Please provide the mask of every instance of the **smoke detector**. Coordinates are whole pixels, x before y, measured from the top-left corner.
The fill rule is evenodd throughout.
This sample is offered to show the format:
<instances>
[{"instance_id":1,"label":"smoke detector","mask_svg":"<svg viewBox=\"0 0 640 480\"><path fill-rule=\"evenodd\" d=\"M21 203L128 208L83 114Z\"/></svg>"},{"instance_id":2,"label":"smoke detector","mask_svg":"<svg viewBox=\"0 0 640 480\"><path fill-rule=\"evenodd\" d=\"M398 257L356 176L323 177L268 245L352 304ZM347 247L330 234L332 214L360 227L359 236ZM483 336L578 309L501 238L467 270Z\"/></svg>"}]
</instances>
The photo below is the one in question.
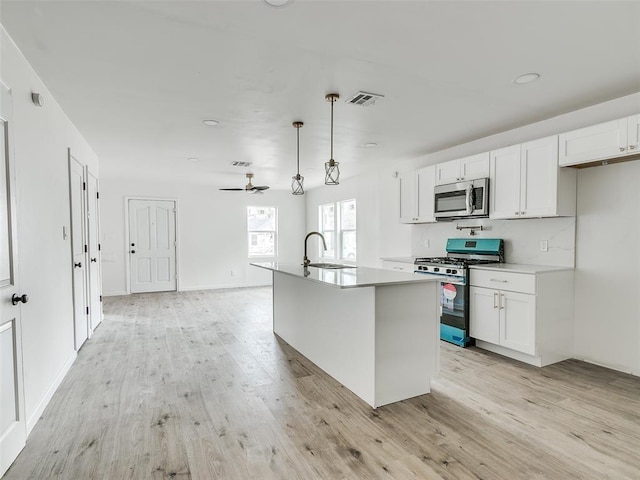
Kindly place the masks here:
<instances>
[{"instance_id":1,"label":"smoke detector","mask_svg":"<svg viewBox=\"0 0 640 480\"><path fill-rule=\"evenodd\" d=\"M359 91L346 100L346 103L363 106L369 106L374 105L376 101L384 97L384 95L367 92Z\"/></svg>"},{"instance_id":2,"label":"smoke detector","mask_svg":"<svg viewBox=\"0 0 640 480\"><path fill-rule=\"evenodd\" d=\"M237 161L233 161L232 163L231 161L231 165L235 167L247 167L251 166L252 163L250 162Z\"/></svg>"}]
</instances>

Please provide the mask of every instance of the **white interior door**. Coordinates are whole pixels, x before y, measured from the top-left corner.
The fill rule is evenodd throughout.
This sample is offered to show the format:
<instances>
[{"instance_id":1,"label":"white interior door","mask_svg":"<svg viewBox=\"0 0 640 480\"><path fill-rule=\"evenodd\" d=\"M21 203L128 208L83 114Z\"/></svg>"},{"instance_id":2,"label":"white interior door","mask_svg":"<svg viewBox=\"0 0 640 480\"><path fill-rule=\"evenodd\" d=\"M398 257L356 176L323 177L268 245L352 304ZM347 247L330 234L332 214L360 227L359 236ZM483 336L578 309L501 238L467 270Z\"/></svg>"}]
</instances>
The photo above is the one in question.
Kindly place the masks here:
<instances>
[{"instance_id":1,"label":"white interior door","mask_svg":"<svg viewBox=\"0 0 640 480\"><path fill-rule=\"evenodd\" d=\"M79 350L89 336L89 315L87 297L87 255L88 247L86 239L86 226L85 222L86 216L85 190L86 186L84 166L69 153L70 194L71 208L71 220L73 287L74 317L75 349Z\"/></svg>"},{"instance_id":2,"label":"white interior door","mask_svg":"<svg viewBox=\"0 0 640 480\"><path fill-rule=\"evenodd\" d=\"M128 246L130 266L130 287L131 293L170 291L176 291L176 206L175 201L167 200L142 200L130 199L128 204L129 220L129 242Z\"/></svg>"},{"instance_id":3,"label":"white interior door","mask_svg":"<svg viewBox=\"0 0 640 480\"><path fill-rule=\"evenodd\" d=\"M26 424L24 408L21 326L21 303L28 299L18 290L17 271L17 241L15 215L15 195L12 160L12 146L10 142L10 132L12 127L11 110L12 102L9 90L0 82L0 477L4 474L24 446L26 439Z\"/></svg>"},{"instance_id":4,"label":"white interior door","mask_svg":"<svg viewBox=\"0 0 640 480\"><path fill-rule=\"evenodd\" d=\"M87 171L87 210L88 242L88 253L89 259L88 266L89 288L88 301L89 299L89 322L92 333L102 320L102 306L101 269L99 215L99 200L98 179L89 171Z\"/></svg>"}]
</instances>

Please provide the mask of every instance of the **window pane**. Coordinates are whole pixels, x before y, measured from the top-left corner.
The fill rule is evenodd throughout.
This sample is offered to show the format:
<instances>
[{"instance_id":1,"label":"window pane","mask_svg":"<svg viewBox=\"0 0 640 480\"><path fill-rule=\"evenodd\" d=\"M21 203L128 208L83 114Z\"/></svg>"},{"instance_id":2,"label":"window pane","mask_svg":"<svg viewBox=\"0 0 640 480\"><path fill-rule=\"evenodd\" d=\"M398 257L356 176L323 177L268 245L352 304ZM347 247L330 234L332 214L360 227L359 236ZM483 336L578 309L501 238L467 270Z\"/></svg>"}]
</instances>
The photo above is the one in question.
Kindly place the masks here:
<instances>
[{"instance_id":1,"label":"window pane","mask_svg":"<svg viewBox=\"0 0 640 480\"><path fill-rule=\"evenodd\" d=\"M340 221L342 230L356 230L356 200L350 200L348 201L340 202Z\"/></svg>"},{"instance_id":2,"label":"window pane","mask_svg":"<svg viewBox=\"0 0 640 480\"><path fill-rule=\"evenodd\" d=\"M321 205L321 228L324 232L324 230L334 230L334 207L333 203L328 205Z\"/></svg>"},{"instance_id":3,"label":"window pane","mask_svg":"<svg viewBox=\"0 0 640 480\"><path fill-rule=\"evenodd\" d=\"M247 209L248 250L248 256L276 256L277 211L276 207L250 206Z\"/></svg>"},{"instance_id":4,"label":"window pane","mask_svg":"<svg viewBox=\"0 0 640 480\"><path fill-rule=\"evenodd\" d=\"M276 207L247 207L248 215L248 231L276 231Z\"/></svg>"},{"instance_id":5,"label":"window pane","mask_svg":"<svg viewBox=\"0 0 640 480\"><path fill-rule=\"evenodd\" d=\"M356 230L351 230L342 232L342 242L341 257L342 259L356 261Z\"/></svg>"},{"instance_id":6,"label":"window pane","mask_svg":"<svg viewBox=\"0 0 640 480\"><path fill-rule=\"evenodd\" d=\"M251 232L249 235L250 239L249 244L249 256L275 256L275 241L274 243L275 236L273 232Z\"/></svg>"}]
</instances>

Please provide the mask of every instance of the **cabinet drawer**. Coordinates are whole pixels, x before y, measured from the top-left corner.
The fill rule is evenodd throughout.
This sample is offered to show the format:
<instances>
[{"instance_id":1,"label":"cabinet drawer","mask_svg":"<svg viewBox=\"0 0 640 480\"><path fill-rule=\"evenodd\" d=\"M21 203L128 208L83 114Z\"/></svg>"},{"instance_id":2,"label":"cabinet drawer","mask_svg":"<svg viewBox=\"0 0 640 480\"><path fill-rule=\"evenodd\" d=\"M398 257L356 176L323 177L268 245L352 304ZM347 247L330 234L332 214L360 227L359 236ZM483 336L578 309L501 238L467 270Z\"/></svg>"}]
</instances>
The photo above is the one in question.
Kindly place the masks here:
<instances>
[{"instance_id":1,"label":"cabinet drawer","mask_svg":"<svg viewBox=\"0 0 640 480\"><path fill-rule=\"evenodd\" d=\"M470 285L475 286L531 294L535 294L536 279L535 275L529 274L516 273L497 271L482 270L470 269Z\"/></svg>"}]
</instances>

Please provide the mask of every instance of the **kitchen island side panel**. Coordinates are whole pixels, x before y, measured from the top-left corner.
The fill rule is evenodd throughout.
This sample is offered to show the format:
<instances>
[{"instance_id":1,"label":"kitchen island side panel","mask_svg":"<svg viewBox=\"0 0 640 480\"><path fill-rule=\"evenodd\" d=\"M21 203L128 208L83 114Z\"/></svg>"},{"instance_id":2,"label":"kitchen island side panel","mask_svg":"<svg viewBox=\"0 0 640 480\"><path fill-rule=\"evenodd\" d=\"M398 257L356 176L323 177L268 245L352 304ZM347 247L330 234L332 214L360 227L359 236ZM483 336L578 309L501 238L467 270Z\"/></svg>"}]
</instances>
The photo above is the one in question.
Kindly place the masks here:
<instances>
[{"instance_id":1,"label":"kitchen island side panel","mask_svg":"<svg viewBox=\"0 0 640 480\"><path fill-rule=\"evenodd\" d=\"M376 406L384 405L430 392L431 379L439 375L439 355L440 351L438 286L437 282L406 285L393 285L376 287Z\"/></svg>"},{"instance_id":2,"label":"kitchen island side panel","mask_svg":"<svg viewBox=\"0 0 640 480\"><path fill-rule=\"evenodd\" d=\"M375 407L375 358L375 287L341 289L273 271L273 331L280 337L323 370L369 404Z\"/></svg>"}]
</instances>

